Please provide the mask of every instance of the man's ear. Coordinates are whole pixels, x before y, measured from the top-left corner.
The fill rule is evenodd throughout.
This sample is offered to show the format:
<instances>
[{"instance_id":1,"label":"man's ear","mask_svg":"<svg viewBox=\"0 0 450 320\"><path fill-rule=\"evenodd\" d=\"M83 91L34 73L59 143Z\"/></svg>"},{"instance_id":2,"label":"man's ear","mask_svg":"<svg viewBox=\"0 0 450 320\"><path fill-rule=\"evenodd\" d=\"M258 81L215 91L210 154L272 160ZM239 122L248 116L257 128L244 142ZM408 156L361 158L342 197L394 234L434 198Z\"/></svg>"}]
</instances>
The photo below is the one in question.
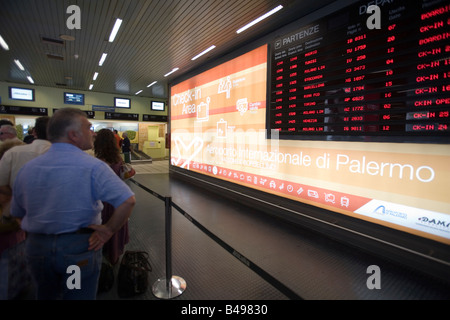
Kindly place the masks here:
<instances>
[{"instance_id":1,"label":"man's ear","mask_svg":"<svg viewBox=\"0 0 450 320\"><path fill-rule=\"evenodd\" d=\"M75 130L69 130L67 134L68 139L72 142L77 142L78 140L78 132Z\"/></svg>"}]
</instances>

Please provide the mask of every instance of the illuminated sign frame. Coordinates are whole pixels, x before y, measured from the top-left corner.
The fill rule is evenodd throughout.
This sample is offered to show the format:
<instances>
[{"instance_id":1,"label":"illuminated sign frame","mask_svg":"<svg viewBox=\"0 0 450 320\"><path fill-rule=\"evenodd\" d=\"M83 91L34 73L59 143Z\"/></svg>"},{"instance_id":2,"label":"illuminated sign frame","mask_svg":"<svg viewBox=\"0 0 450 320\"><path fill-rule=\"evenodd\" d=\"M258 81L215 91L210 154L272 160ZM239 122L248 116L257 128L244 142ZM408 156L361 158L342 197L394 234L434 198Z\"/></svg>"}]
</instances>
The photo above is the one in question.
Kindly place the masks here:
<instances>
[{"instance_id":1,"label":"illuminated sign frame","mask_svg":"<svg viewBox=\"0 0 450 320\"><path fill-rule=\"evenodd\" d=\"M85 95L81 93L76 93L64 92L64 104L81 105L85 105Z\"/></svg>"},{"instance_id":2,"label":"illuminated sign frame","mask_svg":"<svg viewBox=\"0 0 450 320\"><path fill-rule=\"evenodd\" d=\"M154 111L165 111L165 102L161 101L151 101L151 110Z\"/></svg>"},{"instance_id":3,"label":"illuminated sign frame","mask_svg":"<svg viewBox=\"0 0 450 320\"><path fill-rule=\"evenodd\" d=\"M130 109L131 107L131 99L127 98L114 97L114 107L117 108L125 108Z\"/></svg>"},{"instance_id":4,"label":"illuminated sign frame","mask_svg":"<svg viewBox=\"0 0 450 320\"><path fill-rule=\"evenodd\" d=\"M9 99L13 100L30 101L35 101L35 89L16 87L10 86L9 89Z\"/></svg>"}]
</instances>

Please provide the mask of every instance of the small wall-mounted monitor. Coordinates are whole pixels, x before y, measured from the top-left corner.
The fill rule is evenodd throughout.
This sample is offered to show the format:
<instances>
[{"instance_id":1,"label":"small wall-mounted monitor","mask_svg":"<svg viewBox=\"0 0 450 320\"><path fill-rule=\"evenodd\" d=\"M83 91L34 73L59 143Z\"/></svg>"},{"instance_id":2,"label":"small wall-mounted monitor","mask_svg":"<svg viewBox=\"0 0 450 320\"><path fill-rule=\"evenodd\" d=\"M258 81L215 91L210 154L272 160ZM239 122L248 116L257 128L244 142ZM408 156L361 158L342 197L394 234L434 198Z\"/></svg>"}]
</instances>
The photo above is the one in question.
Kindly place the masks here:
<instances>
[{"instance_id":1,"label":"small wall-mounted monitor","mask_svg":"<svg viewBox=\"0 0 450 320\"><path fill-rule=\"evenodd\" d=\"M35 101L35 94L34 89L23 88L15 87L9 87L9 98L13 100L33 101Z\"/></svg>"},{"instance_id":2,"label":"small wall-mounted monitor","mask_svg":"<svg viewBox=\"0 0 450 320\"><path fill-rule=\"evenodd\" d=\"M115 97L114 100L114 106L117 108L131 108L131 100L127 98L123 98Z\"/></svg>"},{"instance_id":3,"label":"small wall-mounted monitor","mask_svg":"<svg viewBox=\"0 0 450 320\"><path fill-rule=\"evenodd\" d=\"M151 110L154 111L165 111L165 103L160 101L151 101Z\"/></svg>"},{"instance_id":4,"label":"small wall-mounted monitor","mask_svg":"<svg viewBox=\"0 0 450 320\"><path fill-rule=\"evenodd\" d=\"M64 104L82 105L86 104L84 102L84 94L78 93L74 93L64 92Z\"/></svg>"}]
</instances>

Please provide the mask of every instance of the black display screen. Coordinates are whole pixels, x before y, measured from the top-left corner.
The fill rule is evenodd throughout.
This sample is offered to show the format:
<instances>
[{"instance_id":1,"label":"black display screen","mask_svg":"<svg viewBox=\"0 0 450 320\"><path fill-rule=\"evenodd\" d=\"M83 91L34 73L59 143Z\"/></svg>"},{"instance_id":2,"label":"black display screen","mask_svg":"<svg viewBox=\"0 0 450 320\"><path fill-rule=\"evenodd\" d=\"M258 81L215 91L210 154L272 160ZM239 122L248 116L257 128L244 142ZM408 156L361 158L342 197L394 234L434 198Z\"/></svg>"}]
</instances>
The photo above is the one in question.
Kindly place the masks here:
<instances>
[{"instance_id":1,"label":"black display screen","mask_svg":"<svg viewBox=\"0 0 450 320\"><path fill-rule=\"evenodd\" d=\"M405 1L391 0L378 3L379 13L367 11L368 1L362 1L298 29L275 40L271 46L271 72L270 107L268 111L268 128L277 130L281 139L293 139L406 142L429 142L450 143L450 4L446 1L429 1L425 0ZM378 21L380 29L375 28Z\"/></svg>"},{"instance_id":2,"label":"black display screen","mask_svg":"<svg viewBox=\"0 0 450 320\"><path fill-rule=\"evenodd\" d=\"M125 120L138 121L139 119L139 114L121 113L105 112L105 119L112 120Z\"/></svg>"},{"instance_id":3,"label":"black display screen","mask_svg":"<svg viewBox=\"0 0 450 320\"><path fill-rule=\"evenodd\" d=\"M64 92L64 104L83 105L84 105L84 95L85 94Z\"/></svg>"},{"instance_id":4,"label":"black display screen","mask_svg":"<svg viewBox=\"0 0 450 320\"><path fill-rule=\"evenodd\" d=\"M168 122L168 116L153 115L147 114L143 114L143 121L158 122Z\"/></svg>"},{"instance_id":5,"label":"black display screen","mask_svg":"<svg viewBox=\"0 0 450 320\"><path fill-rule=\"evenodd\" d=\"M47 116L48 114L48 109L46 108L27 107L17 106L9 106L1 105L0 108L0 113L3 114L11 114L22 115L43 116Z\"/></svg>"}]
</instances>

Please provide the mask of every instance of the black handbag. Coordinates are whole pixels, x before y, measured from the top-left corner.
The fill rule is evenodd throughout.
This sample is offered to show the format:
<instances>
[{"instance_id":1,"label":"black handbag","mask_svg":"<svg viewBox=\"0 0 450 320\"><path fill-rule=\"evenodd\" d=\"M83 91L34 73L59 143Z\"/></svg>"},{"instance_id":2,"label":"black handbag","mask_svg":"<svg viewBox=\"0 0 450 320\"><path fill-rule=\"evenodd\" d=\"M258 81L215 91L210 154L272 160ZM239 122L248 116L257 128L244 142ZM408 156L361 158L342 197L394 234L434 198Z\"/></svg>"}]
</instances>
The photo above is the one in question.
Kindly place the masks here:
<instances>
[{"instance_id":1,"label":"black handbag","mask_svg":"<svg viewBox=\"0 0 450 320\"><path fill-rule=\"evenodd\" d=\"M149 260L148 253L144 251L126 251L123 256L120 264L118 276L118 293L119 297L124 298L135 296L135 295L145 293L147 290L149 282L149 274L152 270Z\"/></svg>"},{"instance_id":2,"label":"black handbag","mask_svg":"<svg viewBox=\"0 0 450 320\"><path fill-rule=\"evenodd\" d=\"M98 293L108 292L113 286L114 284L114 273L113 266L107 261L103 261L102 263L99 280L98 285Z\"/></svg>"}]
</instances>

